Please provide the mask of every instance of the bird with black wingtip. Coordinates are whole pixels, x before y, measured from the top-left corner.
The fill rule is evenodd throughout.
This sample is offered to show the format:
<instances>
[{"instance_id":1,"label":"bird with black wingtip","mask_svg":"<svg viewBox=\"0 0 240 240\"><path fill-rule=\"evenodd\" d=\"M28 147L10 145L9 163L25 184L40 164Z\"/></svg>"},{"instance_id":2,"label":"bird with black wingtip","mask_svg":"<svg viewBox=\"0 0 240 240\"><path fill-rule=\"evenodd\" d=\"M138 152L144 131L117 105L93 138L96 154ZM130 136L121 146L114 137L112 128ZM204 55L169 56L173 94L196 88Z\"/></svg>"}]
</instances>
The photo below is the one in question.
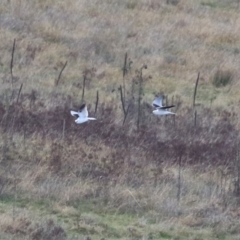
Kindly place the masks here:
<instances>
[{"instance_id":1,"label":"bird with black wingtip","mask_svg":"<svg viewBox=\"0 0 240 240\"><path fill-rule=\"evenodd\" d=\"M163 101L163 97L161 96L159 97L158 97L152 102L152 106L156 108L153 112L153 114L158 115L174 115L176 114L167 110L168 109L169 109L175 106L173 105L165 106L164 107L162 103Z\"/></svg>"},{"instance_id":2,"label":"bird with black wingtip","mask_svg":"<svg viewBox=\"0 0 240 240\"><path fill-rule=\"evenodd\" d=\"M71 115L75 117L76 117L78 118L74 121L78 124L81 124L90 120L96 120L96 118L88 117L88 112L86 104L83 104L80 108L78 112L74 111L70 111Z\"/></svg>"}]
</instances>

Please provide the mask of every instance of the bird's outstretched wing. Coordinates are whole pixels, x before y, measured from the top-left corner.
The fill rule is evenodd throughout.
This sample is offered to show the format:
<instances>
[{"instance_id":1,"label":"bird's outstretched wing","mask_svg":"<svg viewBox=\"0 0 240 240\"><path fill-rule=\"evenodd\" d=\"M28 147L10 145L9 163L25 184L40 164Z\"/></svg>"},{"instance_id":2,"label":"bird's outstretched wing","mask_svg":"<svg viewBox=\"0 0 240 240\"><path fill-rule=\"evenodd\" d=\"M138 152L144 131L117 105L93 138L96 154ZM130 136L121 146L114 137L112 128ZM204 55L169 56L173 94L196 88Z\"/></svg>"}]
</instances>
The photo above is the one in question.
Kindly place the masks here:
<instances>
[{"instance_id":1,"label":"bird's outstretched wing","mask_svg":"<svg viewBox=\"0 0 240 240\"><path fill-rule=\"evenodd\" d=\"M168 109L174 107L175 105L164 106L162 105L163 97L161 96L159 97L158 97L152 102L152 106L156 108L163 109Z\"/></svg>"},{"instance_id":2,"label":"bird's outstretched wing","mask_svg":"<svg viewBox=\"0 0 240 240\"><path fill-rule=\"evenodd\" d=\"M88 116L88 112L86 104L83 104L80 108L79 112L79 116L82 118L87 118Z\"/></svg>"},{"instance_id":3,"label":"bird's outstretched wing","mask_svg":"<svg viewBox=\"0 0 240 240\"><path fill-rule=\"evenodd\" d=\"M152 102L152 106L156 108L162 108L162 103L163 97L161 96L162 97L158 97Z\"/></svg>"},{"instance_id":4,"label":"bird's outstretched wing","mask_svg":"<svg viewBox=\"0 0 240 240\"><path fill-rule=\"evenodd\" d=\"M71 115L78 118L79 117L79 113L74 111L70 111Z\"/></svg>"},{"instance_id":5,"label":"bird's outstretched wing","mask_svg":"<svg viewBox=\"0 0 240 240\"><path fill-rule=\"evenodd\" d=\"M79 112L83 112L81 111L85 108L86 104L82 104L79 109Z\"/></svg>"}]
</instances>

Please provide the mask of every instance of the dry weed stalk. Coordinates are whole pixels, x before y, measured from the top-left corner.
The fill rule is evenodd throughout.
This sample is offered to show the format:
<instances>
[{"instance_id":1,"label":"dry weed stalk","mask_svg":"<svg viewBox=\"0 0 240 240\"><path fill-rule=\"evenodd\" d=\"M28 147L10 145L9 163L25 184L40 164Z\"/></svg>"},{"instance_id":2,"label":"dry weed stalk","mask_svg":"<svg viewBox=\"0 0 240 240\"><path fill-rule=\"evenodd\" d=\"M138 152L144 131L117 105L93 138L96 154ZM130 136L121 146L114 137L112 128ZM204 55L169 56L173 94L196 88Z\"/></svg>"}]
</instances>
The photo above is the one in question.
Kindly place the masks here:
<instances>
[{"instance_id":1,"label":"dry weed stalk","mask_svg":"<svg viewBox=\"0 0 240 240\"><path fill-rule=\"evenodd\" d=\"M122 125L124 126L126 120L129 112L130 106L131 108L132 103L130 102L128 106L124 117L123 124Z\"/></svg>"},{"instance_id":2,"label":"dry weed stalk","mask_svg":"<svg viewBox=\"0 0 240 240\"><path fill-rule=\"evenodd\" d=\"M85 89L87 81L86 83L87 80L88 82L89 83L95 75L96 70L95 68L91 68L91 69L86 68L83 72L83 81L82 92L82 96L81 100L83 104L84 101Z\"/></svg>"},{"instance_id":3,"label":"dry weed stalk","mask_svg":"<svg viewBox=\"0 0 240 240\"><path fill-rule=\"evenodd\" d=\"M177 187L178 185L177 190L177 198L178 202L180 202L181 194L181 180L182 164L182 152L180 152L180 155L178 157L178 182Z\"/></svg>"},{"instance_id":4,"label":"dry weed stalk","mask_svg":"<svg viewBox=\"0 0 240 240\"><path fill-rule=\"evenodd\" d=\"M127 90L126 81L126 76L130 70L131 68L132 63L133 63L131 59L127 57L129 56L128 55L126 51L124 59L124 64L122 69L123 73L123 100L125 104L126 100L126 94Z\"/></svg>"},{"instance_id":5,"label":"dry weed stalk","mask_svg":"<svg viewBox=\"0 0 240 240\"><path fill-rule=\"evenodd\" d=\"M18 103L21 92L23 84L21 84L21 85L18 92L17 101L17 105Z\"/></svg>"},{"instance_id":6,"label":"dry weed stalk","mask_svg":"<svg viewBox=\"0 0 240 240\"><path fill-rule=\"evenodd\" d=\"M125 105L123 92L122 90L122 87L121 84L119 88L121 100L122 108L124 114L124 118L126 115Z\"/></svg>"},{"instance_id":7,"label":"dry weed stalk","mask_svg":"<svg viewBox=\"0 0 240 240\"><path fill-rule=\"evenodd\" d=\"M125 103L126 93L125 78L125 76L127 73L127 53L126 51L125 55L123 69L123 100Z\"/></svg>"},{"instance_id":8,"label":"dry weed stalk","mask_svg":"<svg viewBox=\"0 0 240 240\"><path fill-rule=\"evenodd\" d=\"M95 109L95 115L97 112L99 100L99 94L98 89L96 95Z\"/></svg>"},{"instance_id":9,"label":"dry weed stalk","mask_svg":"<svg viewBox=\"0 0 240 240\"><path fill-rule=\"evenodd\" d=\"M54 85L58 86L61 76L64 70L67 65L67 61L66 61L61 70L56 81L56 84Z\"/></svg>"},{"instance_id":10,"label":"dry weed stalk","mask_svg":"<svg viewBox=\"0 0 240 240\"><path fill-rule=\"evenodd\" d=\"M147 65L145 64L141 67L138 81L139 83L138 99L138 110L137 125L137 129L139 130L141 115L141 102L143 94L143 78L142 71L143 69L147 69Z\"/></svg>"},{"instance_id":11,"label":"dry weed stalk","mask_svg":"<svg viewBox=\"0 0 240 240\"><path fill-rule=\"evenodd\" d=\"M63 123L62 135L62 139L64 142L65 132L66 120L64 118Z\"/></svg>"},{"instance_id":12,"label":"dry weed stalk","mask_svg":"<svg viewBox=\"0 0 240 240\"><path fill-rule=\"evenodd\" d=\"M200 72L198 72L197 80L196 81L194 90L193 99L193 104L194 118L194 126L196 126L197 116L197 112L195 108L195 104L197 92L197 89L200 76Z\"/></svg>"},{"instance_id":13,"label":"dry weed stalk","mask_svg":"<svg viewBox=\"0 0 240 240\"><path fill-rule=\"evenodd\" d=\"M85 88L85 87L87 75L87 72L84 72L83 78L83 82L82 93L82 97L81 100L83 104L84 100Z\"/></svg>"},{"instance_id":14,"label":"dry weed stalk","mask_svg":"<svg viewBox=\"0 0 240 240\"><path fill-rule=\"evenodd\" d=\"M234 188L234 192L236 196L240 196L240 156L239 141L237 141L236 153L235 164L235 175Z\"/></svg>"},{"instance_id":15,"label":"dry weed stalk","mask_svg":"<svg viewBox=\"0 0 240 240\"><path fill-rule=\"evenodd\" d=\"M13 88L13 63L14 59L15 47L16 39L14 39L13 44L11 58L10 66L11 80L12 90Z\"/></svg>"}]
</instances>

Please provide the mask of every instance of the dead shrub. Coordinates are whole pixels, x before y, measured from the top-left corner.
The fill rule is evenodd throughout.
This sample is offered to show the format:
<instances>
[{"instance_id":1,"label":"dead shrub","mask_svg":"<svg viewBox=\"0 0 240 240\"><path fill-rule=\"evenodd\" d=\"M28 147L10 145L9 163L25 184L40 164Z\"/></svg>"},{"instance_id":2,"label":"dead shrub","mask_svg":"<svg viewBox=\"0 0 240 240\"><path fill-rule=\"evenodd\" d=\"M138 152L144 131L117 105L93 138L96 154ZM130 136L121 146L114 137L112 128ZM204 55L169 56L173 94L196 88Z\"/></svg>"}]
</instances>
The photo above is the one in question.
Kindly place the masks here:
<instances>
[{"instance_id":1,"label":"dead shrub","mask_svg":"<svg viewBox=\"0 0 240 240\"><path fill-rule=\"evenodd\" d=\"M45 222L41 224L36 224L32 229L28 229L32 231L29 234L30 239L33 240L44 240L48 239L55 240L62 240L67 239L67 236L63 228L59 226L56 226L53 220L51 219L50 219Z\"/></svg>"},{"instance_id":2,"label":"dead shrub","mask_svg":"<svg viewBox=\"0 0 240 240\"><path fill-rule=\"evenodd\" d=\"M224 87L228 85L232 82L233 78L233 73L229 70L217 70L213 77L212 83L215 87L219 88L220 87Z\"/></svg>"},{"instance_id":3,"label":"dead shrub","mask_svg":"<svg viewBox=\"0 0 240 240\"><path fill-rule=\"evenodd\" d=\"M175 6L179 4L180 0L166 0L166 3L169 4L174 5Z\"/></svg>"}]
</instances>

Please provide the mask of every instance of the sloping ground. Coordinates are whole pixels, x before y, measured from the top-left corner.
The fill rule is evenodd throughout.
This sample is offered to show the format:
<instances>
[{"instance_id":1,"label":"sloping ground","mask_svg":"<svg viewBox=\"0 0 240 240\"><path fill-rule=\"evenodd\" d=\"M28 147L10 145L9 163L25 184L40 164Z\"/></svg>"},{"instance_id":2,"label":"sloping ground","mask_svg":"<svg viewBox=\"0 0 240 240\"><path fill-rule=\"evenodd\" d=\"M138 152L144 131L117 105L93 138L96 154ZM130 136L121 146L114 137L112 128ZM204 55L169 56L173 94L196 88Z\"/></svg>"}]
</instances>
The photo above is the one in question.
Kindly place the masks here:
<instances>
[{"instance_id":1,"label":"sloping ground","mask_svg":"<svg viewBox=\"0 0 240 240\"><path fill-rule=\"evenodd\" d=\"M17 90L23 82L23 93L30 94L32 90L37 91L40 97L46 101L46 96L52 88L63 66L67 60L67 65L62 75L59 88L66 98L69 95L80 100L79 88L82 84L82 74L85 70L94 68L96 71L95 76L89 84L86 99L92 103L97 89L99 90L102 102L109 102L112 96L111 91L118 88L122 81L122 70L126 51L133 62L131 66L131 72L125 81L129 83L136 69L140 69L143 63L148 64L148 70L143 74L152 75L146 86L144 99L148 101L152 99L152 93L161 91L169 95L180 95L185 103L191 102L194 85L198 71L202 74L197 99L201 104L225 107L234 106L239 100L239 49L240 37L239 24L240 20L237 1L207 1L192 0L181 1L176 5L154 0L148 1L103 1L99 2L94 0L82 1L70 0L67 4L64 0L26 1L11 0L11 4L5 0L0 7L1 19L0 47L1 51L0 62L0 75L3 82L1 89L2 93L7 94L11 79L9 66L10 66L13 42L16 38L16 44L13 65L14 86ZM213 84L216 74L219 70L230 73L230 79L225 88L216 88Z\"/></svg>"},{"instance_id":2,"label":"sloping ground","mask_svg":"<svg viewBox=\"0 0 240 240\"><path fill-rule=\"evenodd\" d=\"M118 157L122 159L129 158L128 153L142 152L145 159L147 155L147 160L159 163L167 161L173 163L177 161L179 155L185 155L185 163L190 164L209 164L213 165L226 164L233 162L236 155L237 149L238 130L236 126L238 116L230 112L218 112L210 109L200 108L195 119L192 109L182 108L178 111L177 115L159 118L151 114L151 107L143 103L141 111L141 120L140 129L137 131L137 106L132 104L124 126L122 124L124 116L116 111L116 105L105 105L100 106L96 115L98 121L81 125L76 125L73 118L69 113L70 106L68 107L66 102L64 108L58 107L51 110L38 112L34 105L35 111L26 108L20 104L14 104L7 107L1 106L2 117L0 118L2 131L7 136L12 138L15 134L23 136L27 139L37 135L36 142L40 137L42 144L47 144L51 141L64 147L61 149L72 147L78 149L78 142L83 142L93 149L95 153L93 158L96 159L98 154L98 144L103 144L109 148L113 148L117 153Z\"/></svg>"},{"instance_id":3,"label":"sloping ground","mask_svg":"<svg viewBox=\"0 0 240 240\"><path fill-rule=\"evenodd\" d=\"M123 116L118 117L115 106L100 106L96 115L99 121L76 125L69 113L69 108L58 108L42 112L28 110L20 104L13 104L8 107L0 106L3 113L1 120L1 192L2 230L7 237L11 235L19 238L44 239L46 235L52 235L52 239L66 238L75 239L88 236L93 239L101 237L112 239L136 239L143 238L166 239L227 239L238 239L238 201L239 187L236 169L238 164L236 160L238 131L235 126L235 116L229 112L220 112L199 108L196 127L191 109L179 108L177 117L158 118L149 116L149 105L142 104L142 121L138 132L136 126L137 117L133 105L126 122L122 127ZM28 224L22 232L24 222ZM34 238L36 231L40 238ZM63 119L65 119L65 128L63 128Z\"/></svg>"},{"instance_id":4,"label":"sloping ground","mask_svg":"<svg viewBox=\"0 0 240 240\"><path fill-rule=\"evenodd\" d=\"M25 1L12 0L3 2L0 7L0 137L0 225L1 239L168 239L239 239L239 196L240 192L239 145L239 83L239 44L240 36L238 3L234 1L173 1L126 1L97 1L57 0ZM178 115L160 118L152 115L151 101L156 93L165 93L167 101L176 105L174 110ZM82 101L87 101L91 116L95 116L97 121L77 126L69 113L70 109L77 109ZM124 126L119 89L125 83L125 105L130 107ZM199 71L200 75L195 111L191 108L195 81ZM140 125L137 130L139 92L142 91ZM13 77L9 72L14 38L16 42L13 60ZM126 74L123 79L123 64L126 51L127 55ZM99 108L94 113L97 89L99 93ZM148 64L142 71L142 89L139 89L142 63ZM83 81L86 77L85 96L82 100ZM59 74L65 63L67 64L57 84Z\"/></svg>"}]
</instances>

